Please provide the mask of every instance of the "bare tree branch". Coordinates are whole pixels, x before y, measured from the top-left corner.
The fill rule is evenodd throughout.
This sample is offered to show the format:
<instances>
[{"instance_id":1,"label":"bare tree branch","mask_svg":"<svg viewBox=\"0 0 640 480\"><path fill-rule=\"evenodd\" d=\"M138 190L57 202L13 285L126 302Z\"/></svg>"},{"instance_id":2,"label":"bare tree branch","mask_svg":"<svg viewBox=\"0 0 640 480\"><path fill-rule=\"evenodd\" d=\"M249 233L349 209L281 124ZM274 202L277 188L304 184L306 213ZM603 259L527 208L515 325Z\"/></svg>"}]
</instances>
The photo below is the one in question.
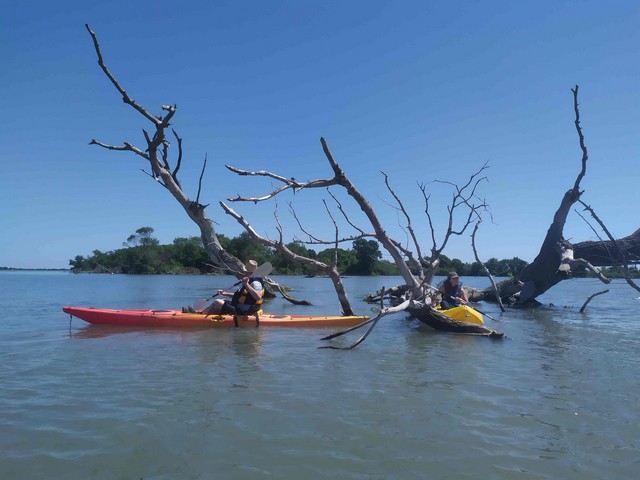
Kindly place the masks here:
<instances>
[{"instance_id":1,"label":"bare tree branch","mask_svg":"<svg viewBox=\"0 0 640 480\"><path fill-rule=\"evenodd\" d=\"M384 175L384 180L388 190L397 202L400 209L406 220L407 224L407 228L412 239L414 245L419 259L423 257L420 246L411 223L411 219L406 210L402 202L398 196L395 192L391 187L389 182L388 175L384 172L380 172ZM418 266L420 270L420 277L423 277L423 273L422 264L418 261Z\"/></svg>"},{"instance_id":2,"label":"bare tree branch","mask_svg":"<svg viewBox=\"0 0 640 480\"><path fill-rule=\"evenodd\" d=\"M199 179L198 185L198 189L196 198L195 202L199 205L199 201L201 190L202 185L202 181L206 168L207 164L208 156L209 155L205 154L203 165ZM172 174L172 177L174 177L174 174Z\"/></svg>"},{"instance_id":3,"label":"bare tree branch","mask_svg":"<svg viewBox=\"0 0 640 480\"><path fill-rule=\"evenodd\" d=\"M431 215L429 209L429 203L430 195L426 195L426 188L425 184L420 184L419 187L423 195L425 203L425 213L427 217L430 229L432 242L431 252L432 250L432 258L434 253L435 253L437 249L437 244L435 236L435 229Z\"/></svg>"},{"instance_id":4,"label":"bare tree branch","mask_svg":"<svg viewBox=\"0 0 640 480\"><path fill-rule=\"evenodd\" d=\"M588 154L587 149L585 145L584 138L582 130L580 126L580 117L578 99L578 95L579 87L577 84L575 88L571 89L573 94L574 100L575 126L579 139L579 143L582 153L582 158L581 160L582 168L574 183L573 191L576 193L579 191L580 183L582 179L586 173L586 166L588 158Z\"/></svg>"},{"instance_id":5,"label":"bare tree branch","mask_svg":"<svg viewBox=\"0 0 640 480\"><path fill-rule=\"evenodd\" d=\"M344 218L350 226L360 233L359 237L354 237L354 239L374 236L374 233L368 233L363 230L352 222L349 217L346 213L341 203L337 198L331 191L330 189L327 189L327 193L333 198L337 205L339 210L342 214Z\"/></svg>"},{"instance_id":6,"label":"bare tree branch","mask_svg":"<svg viewBox=\"0 0 640 480\"><path fill-rule=\"evenodd\" d=\"M148 112L129 97L127 93L119 84L107 68L104 63L102 55L96 35L90 28L88 24L84 24L86 28L91 35L98 58L98 63L102 70L122 96L124 103L128 104L150 121L156 125L162 124L160 120Z\"/></svg>"},{"instance_id":7,"label":"bare tree branch","mask_svg":"<svg viewBox=\"0 0 640 480\"><path fill-rule=\"evenodd\" d=\"M506 312L504 306L502 302L500 294L493 277L491 273L484 263L480 259L478 255L475 243L475 239L477 231L482 220L478 220L474 228L473 232L471 236L472 240L472 247L476 261L480 264L489 278L491 284L493 288L499 305L502 312Z\"/></svg>"},{"instance_id":8,"label":"bare tree branch","mask_svg":"<svg viewBox=\"0 0 640 480\"><path fill-rule=\"evenodd\" d=\"M270 177L285 184L281 187L276 189L270 193L259 197L243 197L239 195L234 198L227 199L234 202L240 201L257 203L258 202L267 200L284 191L291 189L298 191L307 188L313 188L326 187L337 184L334 179L321 179L308 182L298 182L293 179L284 177L264 170L252 171L242 170L229 165L225 165L226 168L235 173L242 176L257 176Z\"/></svg>"},{"instance_id":9,"label":"bare tree branch","mask_svg":"<svg viewBox=\"0 0 640 480\"><path fill-rule=\"evenodd\" d=\"M373 318L355 327L343 332L338 332L341 334L347 333L365 325L370 324L370 326L364 334L354 343L346 347L340 347L329 345L318 347L320 349L350 350L354 348L364 341L383 317L387 315L404 311L408 308L412 301L410 298L399 305L392 307L381 308L380 312ZM323 340L328 339L328 337L324 337Z\"/></svg>"},{"instance_id":10,"label":"bare tree branch","mask_svg":"<svg viewBox=\"0 0 640 480\"><path fill-rule=\"evenodd\" d=\"M151 160L148 154L128 142L124 142L124 146L119 146L109 145L98 141L93 138L89 143L89 145L96 145L109 150L118 151L129 151L134 153L138 155L147 160Z\"/></svg>"},{"instance_id":11,"label":"bare tree branch","mask_svg":"<svg viewBox=\"0 0 640 480\"><path fill-rule=\"evenodd\" d=\"M591 213L592 217L596 220L608 237L614 246L616 254L612 259L615 263L617 265L621 266L624 272L626 282L633 288L638 291L640 291L640 287L634 283L629 272L627 256L616 240L611 234L606 226L596 214L594 210L580 199L579 201L585 209ZM624 261L620 264L615 258L622 258Z\"/></svg>"},{"instance_id":12,"label":"bare tree branch","mask_svg":"<svg viewBox=\"0 0 640 480\"><path fill-rule=\"evenodd\" d=\"M338 261L338 256L339 234L339 229L337 224L326 202L323 199L323 203L328 214L330 218L334 225L335 236L334 243L334 255L332 265L333 269L337 269Z\"/></svg>"},{"instance_id":13,"label":"bare tree branch","mask_svg":"<svg viewBox=\"0 0 640 480\"><path fill-rule=\"evenodd\" d=\"M580 313L583 313L586 307L590 302L593 298L599 295L605 294L609 292L609 290L605 290L593 294L589 296L582 306L580 310Z\"/></svg>"},{"instance_id":14,"label":"bare tree branch","mask_svg":"<svg viewBox=\"0 0 640 480\"><path fill-rule=\"evenodd\" d=\"M290 250L283 242L275 242L259 235L244 217L236 212L221 201L219 203L225 212L233 218L256 240L265 245L273 248L279 251L287 258L298 263L310 266L324 273L330 278L334 285L342 309L343 315L354 315L353 311L340 276L335 268L320 261L299 255Z\"/></svg>"},{"instance_id":15,"label":"bare tree branch","mask_svg":"<svg viewBox=\"0 0 640 480\"><path fill-rule=\"evenodd\" d=\"M174 105L162 105L161 109L167 113L163 116L157 117L151 114L147 110L130 98L125 90L107 68L95 33L90 29L88 25L84 25L91 36L101 69L122 96L124 102L132 107L145 118L153 123L155 127L155 131L152 137L146 130L142 130L147 144L147 150L143 151L129 143L124 141L124 147L117 147L93 140L89 143L111 150L124 151L130 151L147 160L151 168L151 174L142 171L153 178L166 188L179 203L187 214L199 227L203 243L208 254L214 263L241 275L243 263L238 259L226 252L218 240L215 231L213 223L204 213L205 206L190 200L183 190L178 180L177 174L182 157L181 139L173 132L178 141L178 148L179 152L178 165L172 173L169 166L168 153L169 143L165 136L165 131L178 108Z\"/></svg>"},{"instance_id":16,"label":"bare tree branch","mask_svg":"<svg viewBox=\"0 0 640 480\"><path fill-rule=\"evenodd\" d=\"M177 185L180 185L178 178L178 173L181 167L183 153L182 146L182 138L176 133L175 129L171 129L173 134L176 139L178 148L178 154L176 162L176 166L172 173L172 176Z\"/></svg>"}]
</instances>

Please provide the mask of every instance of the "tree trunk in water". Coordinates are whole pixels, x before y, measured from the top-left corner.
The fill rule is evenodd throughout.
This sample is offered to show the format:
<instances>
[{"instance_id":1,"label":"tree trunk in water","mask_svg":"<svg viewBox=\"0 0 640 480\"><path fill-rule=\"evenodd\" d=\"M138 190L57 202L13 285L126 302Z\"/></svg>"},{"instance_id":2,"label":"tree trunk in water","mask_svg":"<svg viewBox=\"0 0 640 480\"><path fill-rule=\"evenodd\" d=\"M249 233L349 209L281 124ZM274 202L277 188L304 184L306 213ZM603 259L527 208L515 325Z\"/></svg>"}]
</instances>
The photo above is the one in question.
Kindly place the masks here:
<instances>
[{"instance_id":1,"label":"tree trunk in water","mask_svg":"<svg viewBox=\"0 0 640 480\"><path fill-rule=\"evenodd\" d=\"M347 316L351 316L355 315L350 304L341 276L335 268L328 267L325 272L329 277L333 284L339 300L341 307L342 315Z\"/></svg>"},{"instance_id":2,"label":"tree trunk in water","mask_svg":"<svg viewBox=\"0 0 640 480\"><path fill-rule=\"evenodd\" d=\"M556 213L537 257L518 276L518 280L524 283L517 303L525 303L534 299L551 288L559 282L567 277L560 272L559 268L562 261L562 253L560 247L560 242L564 241L563 230L570 208L579 199L581 192L575 188L566 192Z\"/></svg>"}]
</instances>

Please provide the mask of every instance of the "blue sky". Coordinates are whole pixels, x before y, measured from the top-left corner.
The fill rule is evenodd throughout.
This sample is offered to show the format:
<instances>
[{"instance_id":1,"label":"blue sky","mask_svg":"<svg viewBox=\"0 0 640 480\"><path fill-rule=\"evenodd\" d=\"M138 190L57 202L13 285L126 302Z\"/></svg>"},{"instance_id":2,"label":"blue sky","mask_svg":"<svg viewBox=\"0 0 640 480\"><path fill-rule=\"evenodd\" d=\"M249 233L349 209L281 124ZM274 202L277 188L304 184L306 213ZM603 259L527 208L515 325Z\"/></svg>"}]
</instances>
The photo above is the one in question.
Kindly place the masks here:
<instances>
[{"instance_id":1,"label":"blue sky","mask_svg":"<svg viewBox=\"0 0 640 480\"><path fill-rule=\"evenodd\" d=\"M481 194L491 206L493 224L487 216L476 239L481 257L534 259L562 196L579 173L581 156L575 131L571 87L579 83L582 125L590 155L583 196L618 237L638 229L640 143L637 134L640 123L640 3L629 1L598 2L278 1L29 2L7 1L0 19L0 92L2 98L0 220L0 266L65 268L72 257L116 249L140 226L151 226L162 243L200 234L168 192L139 170L147 167L140 158L87 145L92 138L115 145L127 140L143 147L142 129L151 125L124 103L99 68L85 22L97 33L107 65L134 99L158 115L162 104L178 104L174 127L184 139L183 187L194 199L204 154L210 158L201 199L222 234L237 236L242 228L218 208L218 201L231 196L265 194L273 188L269 180L237 177L223 168L224 163L247 169L265 169L301 180L332 176L318 140L324 135L338 162L377 211L389 232L402 241L405 237L379 171L384 171L411 212L425 251L430 245L419 181L428 184L433 214L441 229L450 192L432 180L464 181L487 160L490 166ZM288 239L301 235L287 210L290 200L310 230L331 239L334 230L322 206L323 191L284 195L276 205ZM262 205L234 204L263 235L275 237L274 201ZM564 235L575 242L595 238L592 230L574 213L570 215ZM468 261L474 259L467 234L451 243L445 254Z\"/></svg>"}]
</instances>

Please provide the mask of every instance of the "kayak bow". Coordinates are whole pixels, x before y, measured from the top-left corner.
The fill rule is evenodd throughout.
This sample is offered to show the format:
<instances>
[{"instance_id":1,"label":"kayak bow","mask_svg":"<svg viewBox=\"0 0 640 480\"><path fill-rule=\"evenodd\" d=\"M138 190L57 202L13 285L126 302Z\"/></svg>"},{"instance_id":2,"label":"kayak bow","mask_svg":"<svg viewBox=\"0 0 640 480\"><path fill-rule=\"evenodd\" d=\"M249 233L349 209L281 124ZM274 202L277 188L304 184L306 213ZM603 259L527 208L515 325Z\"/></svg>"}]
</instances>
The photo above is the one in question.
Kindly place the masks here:
<instances>
[{"instance_id":1,"label":"kayak bow","mask_svg":"<svg viewBox=\"0 0 640 480\"><path fill-rule=\"evenodd\" d=\"M483 320L483 316L481 313L474 309L465 305L461 305L459 306L444 310L439 310L440 312L453 319L458 321L482 325L484 324Z\"/></svg>"}]
</instances>

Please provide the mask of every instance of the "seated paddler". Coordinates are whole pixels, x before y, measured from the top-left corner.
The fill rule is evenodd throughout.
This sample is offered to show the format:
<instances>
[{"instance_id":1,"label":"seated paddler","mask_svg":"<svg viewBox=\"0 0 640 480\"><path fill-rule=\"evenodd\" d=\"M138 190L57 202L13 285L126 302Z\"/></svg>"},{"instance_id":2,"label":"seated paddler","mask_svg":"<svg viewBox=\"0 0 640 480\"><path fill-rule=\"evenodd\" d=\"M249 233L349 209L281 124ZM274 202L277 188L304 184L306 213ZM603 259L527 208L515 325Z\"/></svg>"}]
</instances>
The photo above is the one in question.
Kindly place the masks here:
<instances>
[{"instance_id":1,"label":"seated paddler","mask_svg":"<svg viewBox=\"0 0 640 480\"><path fill-rule=\"evenodd\" d=\"M217 299L211 304L200 312L207 315L233 314L250 315L255 313L260 310L263 301L264 289L264 282L262 278L251 276L258 266L256 260L249 260L244 266L244 275L241 280L241 284L237 291L233 292L218 290L217 293L230 298L226 299Z\"/></svg>"},{"instance_id":2,"label":"seated paddler","mask_svg":"<svg viewBox=\"0 0 640 480\"><path fill-rule=\"evenodd\" d=\"M468 303L468 298L463 288L458 275L456 272L450 272L445 280L439 285L438 289L442 294L442 300L440 304L441 308L444 310L459 306L459 305Z\"/></svg>"}]
</instances>

